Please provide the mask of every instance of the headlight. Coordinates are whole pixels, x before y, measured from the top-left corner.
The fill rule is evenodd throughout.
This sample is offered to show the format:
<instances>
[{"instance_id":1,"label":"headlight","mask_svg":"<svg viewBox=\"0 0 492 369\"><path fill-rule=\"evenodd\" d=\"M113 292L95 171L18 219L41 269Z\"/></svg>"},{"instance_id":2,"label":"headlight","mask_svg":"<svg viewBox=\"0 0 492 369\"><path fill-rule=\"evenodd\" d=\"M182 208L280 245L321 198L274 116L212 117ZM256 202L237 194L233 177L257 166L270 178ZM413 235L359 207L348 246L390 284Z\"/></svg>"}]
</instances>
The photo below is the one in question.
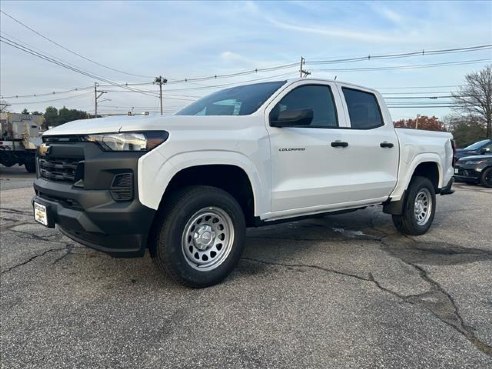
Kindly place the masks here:
<instances>
[{"instance_id":1,"label":"headlight","mask_svg":"<svg viewBox=\"0 0 492 369\"><path fill-rule=\"evenodd\" d=\"M86 140L88 141L97 143L103 150L108 151L150 151L167 140L169 133L165 131L145 131L141 132L129 132L113 133L95 134L86 136Z\"/></svg>"},{"instance_id":2,"label":"headlight","mask_svg":"<svg viewBox=\"0 0 492 369\"><path fill-rule=\"evenodd\" d=\"M476 165L481 164L483 160L476 160L474 161L465 161L464 164L467 165Z\"/></svg>"}]
</instances>

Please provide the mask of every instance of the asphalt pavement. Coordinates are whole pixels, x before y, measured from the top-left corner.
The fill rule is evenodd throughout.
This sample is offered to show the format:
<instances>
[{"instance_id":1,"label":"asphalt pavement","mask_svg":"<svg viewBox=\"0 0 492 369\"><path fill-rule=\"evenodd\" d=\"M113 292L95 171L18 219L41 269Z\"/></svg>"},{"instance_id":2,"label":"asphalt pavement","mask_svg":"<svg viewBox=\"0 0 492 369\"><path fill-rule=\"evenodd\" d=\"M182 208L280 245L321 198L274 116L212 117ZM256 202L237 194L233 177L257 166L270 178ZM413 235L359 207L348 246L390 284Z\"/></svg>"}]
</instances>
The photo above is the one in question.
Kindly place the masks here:
<instances>
[{"instance_id":1,"label":"asphalt pavement","mask_svg":"<svg viewBox=\"0 0 492 369\"><path fill-rule=\"evenodd\" d=\"M195 290L176 285L158 272L148 255L137 259L115 259L75 243L54 230L34 223L30 201L32 178L23 168L0 168L1 283L0 288L0 351L2 368L405 368L492 368L492 189L459 183L453 196L439 196L434 224L427 235L406 238L396 232L388 215L383 214L379 206L351 213L248 230L246 250L238 267L221 285Z\"/></svg>"}]
</instances>

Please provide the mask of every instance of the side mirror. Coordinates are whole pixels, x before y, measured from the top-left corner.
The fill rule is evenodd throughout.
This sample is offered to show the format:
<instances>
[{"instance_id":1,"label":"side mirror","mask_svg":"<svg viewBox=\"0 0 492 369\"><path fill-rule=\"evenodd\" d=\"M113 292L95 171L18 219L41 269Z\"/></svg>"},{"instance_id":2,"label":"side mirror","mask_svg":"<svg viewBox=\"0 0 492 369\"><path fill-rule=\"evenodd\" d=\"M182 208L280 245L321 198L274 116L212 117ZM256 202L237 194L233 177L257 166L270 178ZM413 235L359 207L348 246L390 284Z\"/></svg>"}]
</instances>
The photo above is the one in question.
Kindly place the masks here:
<instances>
[{"instance_id":1,"label":"side mirror","mask_svg":"<svg viewBox=\"0 0 492 369\"><path fill-rule=\"evenodd\" d=\"M486 154L491 152L491 151L490 147L486 147L488 148L484 148L480 150L481 154Z\"/></svg>"},{"instance_id":2,"label":"side mirror","mask_svg":"<svg viewBox=\"0 0 492 369\"><path fill-rule=\"evenodd\" d=\"M297 110L286 110L281 112L275 117L270 114L270 126L279 128L284 127L306 126L310 125L313 119L313 109L299 109Z\"/></svg>"}]
</instances>

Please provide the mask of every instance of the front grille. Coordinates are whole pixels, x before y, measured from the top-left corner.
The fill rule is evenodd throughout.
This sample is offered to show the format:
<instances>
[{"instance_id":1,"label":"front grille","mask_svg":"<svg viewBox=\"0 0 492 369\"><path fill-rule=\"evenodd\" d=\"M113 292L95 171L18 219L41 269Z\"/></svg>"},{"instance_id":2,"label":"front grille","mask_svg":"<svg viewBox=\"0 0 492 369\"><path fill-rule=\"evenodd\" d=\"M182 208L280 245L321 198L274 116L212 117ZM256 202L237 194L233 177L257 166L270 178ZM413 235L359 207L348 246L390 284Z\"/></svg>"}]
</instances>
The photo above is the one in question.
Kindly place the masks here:
<instances>
[{"instance_id":1,"label":"front grille","mask_svg":"<svg viewBox=\"0 0 492 369\"><path fill-rule=\"evenodd\" d=\"M38 162L39 164L39 175L43 178L53 181L58 181L74 183L76 179L77 166L79 165L79 159L69 159L47 158L40 158Z\"/></svg>"}]
</instances>

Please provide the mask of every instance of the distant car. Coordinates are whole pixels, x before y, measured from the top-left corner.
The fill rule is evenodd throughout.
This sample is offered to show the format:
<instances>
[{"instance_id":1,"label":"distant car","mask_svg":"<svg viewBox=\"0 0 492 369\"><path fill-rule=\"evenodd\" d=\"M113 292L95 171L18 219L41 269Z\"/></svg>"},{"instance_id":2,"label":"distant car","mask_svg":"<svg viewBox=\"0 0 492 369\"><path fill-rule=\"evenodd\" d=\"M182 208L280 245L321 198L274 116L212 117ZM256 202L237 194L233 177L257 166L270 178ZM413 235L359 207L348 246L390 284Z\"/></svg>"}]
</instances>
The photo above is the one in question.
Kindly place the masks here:
<instances>
[{"instance_id":1,"label":"distant car","mask_svg":"<svg viewBox=\"0 0 492 369\"><path fill-rule=\"evenodd\" d=\"M457 149L455 154L455 158L458 159L469 156L475 155L479 155L492 154L492 139L486 139L474 143L462 149Z\"/></svg>"},{"instance_id":2,"label":"distant car","mask_svg":"<svg viewBox=\"0 0 492 369\"><path fill-rule=\"evenodd\" d=\"M459 181L473 183L479 183L488 188L492 188L492 155L476 155L462 158L457 161L455 165L455 173L454 177L456 181Z\"/></svg>"}]
</instances>

